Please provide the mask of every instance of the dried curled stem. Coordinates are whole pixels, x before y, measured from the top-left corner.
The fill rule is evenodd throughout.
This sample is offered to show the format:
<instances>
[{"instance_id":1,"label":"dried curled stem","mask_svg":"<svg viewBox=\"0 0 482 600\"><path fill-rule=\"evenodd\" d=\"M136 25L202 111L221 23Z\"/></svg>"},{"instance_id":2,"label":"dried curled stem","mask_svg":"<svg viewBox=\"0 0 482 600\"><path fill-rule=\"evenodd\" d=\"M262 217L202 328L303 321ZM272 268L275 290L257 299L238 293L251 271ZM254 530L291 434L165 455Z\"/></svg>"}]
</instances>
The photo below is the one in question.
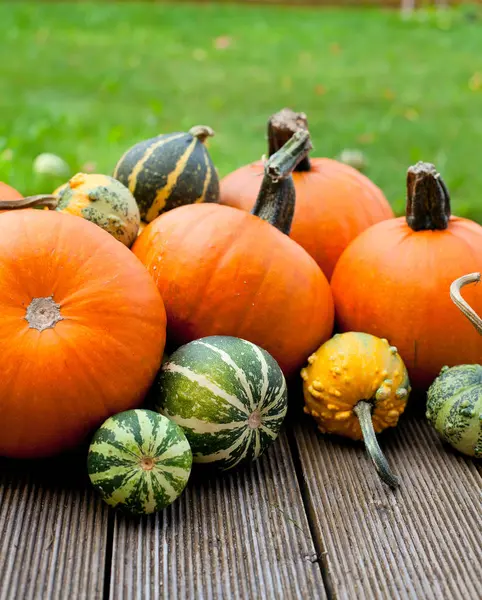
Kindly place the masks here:
<instances>
[{"instance_id":1,"label":"dried curled stem","mask_svg":"<svg viewBox=\"0 0 482 600\"><path fill-rule=\"evenodd\" d=\"M457 279L451 284L450 291L450 295L452 300L460 310L474 326L478 332L478 333L482 335L482 319L468 303L464 299L461 294L461 290L465 285L481 282L481 273L473 273L461 277Z\"/></svg>"}]
</instances>

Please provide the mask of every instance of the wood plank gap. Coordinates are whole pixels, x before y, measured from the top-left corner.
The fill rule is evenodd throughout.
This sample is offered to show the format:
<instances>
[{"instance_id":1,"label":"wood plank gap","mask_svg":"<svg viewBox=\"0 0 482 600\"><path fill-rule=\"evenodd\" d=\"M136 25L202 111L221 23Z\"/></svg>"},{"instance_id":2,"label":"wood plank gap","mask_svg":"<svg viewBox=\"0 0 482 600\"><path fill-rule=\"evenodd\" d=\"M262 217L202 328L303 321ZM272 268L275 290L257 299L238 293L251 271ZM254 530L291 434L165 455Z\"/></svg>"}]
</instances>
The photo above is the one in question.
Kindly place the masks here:
<instances>
[{"instance_id":1,"label":"wood plank gap","mask_svg":"<svg viewBox=\"0 0 482 600\"><path fill-rule=\"evenodd\" d=\"M112 561L114 538L114 529L115 515L113 510L109 509L107 520L106 545L104 569L103 596L103 600L109 600L110 594L110 588L112 572Z\"/></svg>"},{"instance_id":2,"label":"wood plank gap","mask_svg":"<svg viewBox=\"0 0 482 600\"><path fill-rule=\"evenodd\" d=\"M287 429L287 436L296 475L298 482L311 536L317 553L317 560L320 570L328 600L335 600L335 595L333 589L333 583L330 576L328 563L326 559L326 551L321 536L319 536L315 525L314 510L313 504L310 500L306 481L304 474L299 451L296 441L293 428Z\"/></svg>"}]
</instances>

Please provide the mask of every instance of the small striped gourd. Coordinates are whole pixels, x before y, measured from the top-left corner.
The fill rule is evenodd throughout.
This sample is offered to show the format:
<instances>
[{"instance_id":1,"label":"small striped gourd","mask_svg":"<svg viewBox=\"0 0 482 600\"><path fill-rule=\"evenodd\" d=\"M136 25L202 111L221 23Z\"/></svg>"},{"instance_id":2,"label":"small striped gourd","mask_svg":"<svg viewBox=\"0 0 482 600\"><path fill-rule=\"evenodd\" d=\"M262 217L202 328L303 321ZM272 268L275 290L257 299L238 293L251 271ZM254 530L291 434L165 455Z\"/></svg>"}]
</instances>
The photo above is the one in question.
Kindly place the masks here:
<instances>
[{"instance_id":1,"label":"small striped gourd","mask_svg":"<svg viewBox=\"0 0 482 600\"><path fill-rule=\"evenodd\" d=\"M174 352L162 367L159 380L159 393L157 409L182 427L192 448L194 462L210 463L223 470L229 469L241 463L257 459L276 438L287 411L287 387L282 371L271 355L252 343L238 338L226 336L210 336L187 344Z\"/></svg>"},{"instance_id":2,"label":"small striped gourd","mask_svg":"<svg viewBox=\"0 0 482 600\"><path fill-rule=\"evenodd\" d=\"M188 442L182 430L172 421L154 411L139 409L122 412L106 420L94 436L88 453L88 471L90 480L107 504L120 508L126 512L138 515L156 512L171 504L184 490L190 474L192 463L192 453Z\"/></svg>"},{"instance_id":3,"label":"small striped gourd","mask_svg":"<svg viewBox=\"0 0 482 600\"><path fill-rule=\"evenodd\" d=\"M57 210L87 219L99 226L125 245L130 247L137 236L140 223L140 216L137 204L132 194L127 188L114 178L100 174L90 174L78 173L63 186L57 190L59 199Z\"/></svg>"},{"instance_id":4,"label":"small striped gourd","mask_svg":"<svg viewBox=\"0 0 482 600\"><path fill-rule=\"evenodd\" d=\"M205 139L214 134L211 128L204 126L195 126L187 133L177 133L165 134L136 144L123 155L115 167L114 176L129 189L136 199L139 206L142 220L149 223L162 213L182 205L204 202L217 202L219 198L219 182L217 173L204 143Z\"/></svg>"},{"instance_id":5,"label":"small striped gourd","mask_svg":"<svg viewBox=\"0 0 482 600\"><path fill-rule=\"evenodd\" d=\"M467 364L451 367L444 367L429 389L427 399L427 418L443 440L450 444L460 452L469 456L482 457L482 364ZM474 273L457 279L451 286L451 296L453 301L472 323L478 332L482 335L482 320L462 297L460 291L465 284L480 282L480 273Z\"/></svg>"}]
</instances>

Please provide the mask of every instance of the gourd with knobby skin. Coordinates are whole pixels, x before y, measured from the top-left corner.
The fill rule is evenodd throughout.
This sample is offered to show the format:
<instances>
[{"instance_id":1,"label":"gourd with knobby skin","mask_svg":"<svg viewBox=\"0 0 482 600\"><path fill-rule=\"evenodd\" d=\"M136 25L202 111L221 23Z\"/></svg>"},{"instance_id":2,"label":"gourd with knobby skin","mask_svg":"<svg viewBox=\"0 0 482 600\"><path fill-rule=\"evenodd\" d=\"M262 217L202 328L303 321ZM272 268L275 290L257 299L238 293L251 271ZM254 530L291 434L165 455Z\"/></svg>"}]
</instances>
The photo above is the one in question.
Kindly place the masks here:
<instances>
[{"instance_id":1,"label":"gourd with knobby skin","mask_svg":"<svg viewBox=\"0 0 482 600\"><path fill-rule=\"evenodd\" d=\"M2 383L0 410L0 455L16 458L38 457L56 454L81 443L92 430L114 413L139 406L146 395L160 366L165 343L166 316L161 297L150 276L129 250L100 228L83 219L51 210L18 210L0 215L0 355L0 379ZM12 201L26 206L36 202L31 199ZM41 203L49 203L43 196Z\"/></svg>"},{"instance_id":2,"label":"gourd with knobby skin","mask_svg":"<svg viewBox=\"0 0 482 600\"><path fill-rule=\"evenodd\" d=\"M465 364L450 368L446 366L429 389L427 399L427 418L443 440L450 444L461 453L478 458L482 457L482 364ZM482 320L464 299L461 294L461 288L469 284L480 282L480 273L474 273L457 279L451 286L451 297L455 304L474 326L478 334L482 336ZM482 353L479 358L482 362Z\"/></svg>"},{"instance_id":3,"label":"gourd with knobby skin","mask_svg":"<svg viewBox=\"0 0 482 600\"><path fill-rule=\"evenodd\" d=\"M408 169L407 182L407 209L405 218L392 219L372 226L349 245L338 261L331 283L340 331L361 331L389 339L398 349L407 367L413 387L425 392L444 365L453 366L463 363L478 363L482 354L482 338L452 303L448 291L452 282L465 273L482 271L482 226L467 219L451 216L449 194L443 181L433 165L426 163L420 163ZM477 313L482 314L482 286L473 286L467 292L467 300Z\"/></svg>"},{"instance_id":4,"label":"gourd with knobby skin","mask_svg":"<svg viewBox=\"0 0 482 600\"><path fill-rule=\"evenodd\" d=\"M122 412L107 419L95 434L89 449L87 465L91 482L107 504L134 515L152 514L161 510L177 499L183 491L189 479L192 463L192 452L184 432L172 421L154 411L139 409Z\"/></svg>"},{"instance_id":5,"label":"gourd with knobby skin","mask_svg":"<svg viewBox=\"0 0 482 600\"><path fill-rule=\"evenodd\" d=\"M140 209L141 219L147 223L151 222L162 213L186 204L208 202L217 202L219 198L219 182L217 173L205 144L207 138L214 135L213 129L206 126L195 126L187 133L175 133L162 135L136 144L125 153L115 167L114 177L127 187L135 197Z\"/></svg>"},{"instance_id":6,"label":"gourd with knobby skin","mask_svg":"<svg viewBox=\"0 0 482 600\"><path fill-rule=\"evenodd\" d=\"M306 156L295 168L292 175L296 193L296 206L290 236L304 248L315 260L329 280L341 253L356 236L373 224L394 217L392 209L380 189L365 176L351 166L329 158L310 158ZM253 208L261 185L264 165L261 160L236 170L222 179L220 185L220 203L250 212ZM297 130L309 130L305 113L297 113L289 109L284 109L270 118L268 124L269 157L277 152Z\"/></svg>"},{"instance_id":7,"label":"gourd with knobby skin","mask_svg":"<svg viewBox=\"0 0 482 600\"><path fill-rule=\"evenodd\" d=\"M317 350L308 360L308 366L301 371L305 402L305 412L315 418L322 433L331 433L357 440L363 439L367 450L382 480L393 488L398 484L398 479L393 475L374 435L387 428L396 426L400 415L404 412L410 391L410 385L407 370L396 348L390 345L387 340L363 333L349 332L336 335Z\"/></svg>"},{"instance_id":8,"label":"gourd with knobby skin","mask_svg":"<svg viewBox=\"0 0 482 600\"><path fill-rule=\"evenodd\" d=\"M288 237L295 205L295 191L290 174L295 165L305 156L311 146L307 131L299 131L275 154L267 161L261 190L252 214L217 204L199 204L181 207L162 215L145 228L134 244L133 251L149 271L157 284L165 303L168 315L168 334L173 344L178 346L200 338L215 335L229 335L247 340L263 348L273 356L287 376L294 374L317 347L331 336L334 316L331 292L326 278L314 260L295 242Z\"/></svg>"},{"instance_id":9,"label":"gourd with knobby skin","mask_svg":"<svg viewBox=\"0 0 482 600\"><path fill-rule=\"evenodd\" d=\"M106 231L123 244L130 247L137 236L140 223L139 209L134 198L128 189L115 179L104 175L78 173L51 195L32 196L22 200L1 203L0 208L7 210L13 210L21 208L38 208L45 207L83 218L94 223Z\"/></svg>"},{"instance_id":10,"label":"gourd with knobby skin","mask_svg":"<svg viewBox=\"0 0 482 600\"><path fill-rule=\"evenodd\" d=\"M163 365L160 374L156 408L182 427L191 445L195 462L213 465L222 470L230 469L242 463L256 460L276 438L286 414L288 404L286 383L282 371L276 362L268 353L248 341L228 336L212 336L191 342L175 351Z\"/></svg>"}]
</instances>

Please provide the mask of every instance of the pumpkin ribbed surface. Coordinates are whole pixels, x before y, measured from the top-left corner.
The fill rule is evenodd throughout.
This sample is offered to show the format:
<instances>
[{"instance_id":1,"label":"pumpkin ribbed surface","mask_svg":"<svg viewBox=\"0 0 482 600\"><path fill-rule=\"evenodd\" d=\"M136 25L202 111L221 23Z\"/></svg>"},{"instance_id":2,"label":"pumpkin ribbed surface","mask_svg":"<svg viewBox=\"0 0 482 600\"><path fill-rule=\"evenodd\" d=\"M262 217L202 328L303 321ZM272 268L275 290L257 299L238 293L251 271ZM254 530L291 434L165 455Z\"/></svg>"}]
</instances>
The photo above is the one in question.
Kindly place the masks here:
<instances>
[{"instance_id":1,"label":"pumpkin ribbed surface","mask_svg":"<svg viewBox=\"0 0 482 600\"><path fill-rule=\"evenodd\" d=\"M469 456L482 457L482 365L472 364L474 365L461 365L451 368L445 367L429 389L427 399L427 417L429 421L443 439L461 452Z\"/></svg>"},{"instance_id":2,"label":"pumpkin ribbed surface","mask_svg":"<svg viewBox=\"0 0 482 600\"><path fill-rule=\"evenodd\" d=\"M174 423L165 417L149 410L131 410L116 415L108 419L94 435L89 451L88 460L88 472L92 483L108 505L121 508L133 514L148 514L159 511L173 502L183 491L189 478L192 464L192 453L183 431Z\"/></svg>"},{"instance_id":3,"label":"pumpkin ribbed surface","mask_svg":"<svg viewBox=\"0 0 482 600\"><path fill-rule=\"evenodd\" d=\"M172 354L161 370L158 409L183 428L191 445L195 462L212 463L222 469L229 469L242 462L257 459L277 436L287 410L287 387L282 372L275 360L265 351L250 342L229 336L213 336L189 343Z\"/></svg>"},{"instance_id":4,"label":"pumpkin ribbed surface","mask_svg":"<svg viewBox=\"0 0 482 600\"><path fill-rule=\"evenodd\" d=\"M354 238L373 224L393 217L393 211L380 189L365 176L352 167L328 158L312 158L310 171L293 171L293 180L296 191L296 206L290 237L302 246L316 261L329 280L336 263L342 252ZM261 185L264 164L260 161L240 168L223 178L220 183L220 203L251 212Z\"/></svg>"},{"instance_id":5,"label":"pumpkin ribbed surface","mask_svg":"<svg viewBox=\"0 0 482 600\"><path fill-rule=\"evenodd\" d=\"M204 202L217 202L219 194L219 183L217 173L208 152L200 139L190 133L173 133L159 136L139 143L129 149L119 161L113 175L129 189L136 199L139 206L142 220L150 222L162 213L185 204Z\"/></svg>"}]
</instances>

